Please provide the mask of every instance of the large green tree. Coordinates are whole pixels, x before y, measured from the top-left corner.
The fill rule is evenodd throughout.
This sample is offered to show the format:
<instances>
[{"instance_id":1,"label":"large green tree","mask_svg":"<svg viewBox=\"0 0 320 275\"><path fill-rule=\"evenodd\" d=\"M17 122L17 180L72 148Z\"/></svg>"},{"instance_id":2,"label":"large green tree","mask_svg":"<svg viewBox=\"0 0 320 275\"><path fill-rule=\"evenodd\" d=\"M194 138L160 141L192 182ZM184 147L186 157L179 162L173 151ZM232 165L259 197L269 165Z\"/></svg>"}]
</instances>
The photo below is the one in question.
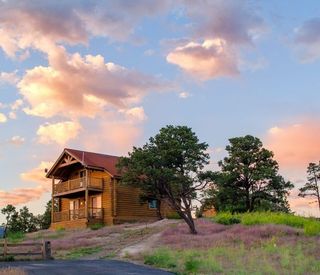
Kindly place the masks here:
<instances>
[{"instance_id":1,"label":"large green tree","mask_svg":"<svg viewBox=\"0 0 320 275\"><path fill-rule=\"evenodd\" d=\"M122 174L122 183L136 186L141 189L143 198L155 198L158 202L158 212L160 215L160 204L161 200L166 199L171 206L188 225L191 233L195 234L197 233L191 213L192 209L192 201L197 195L197 191L202 190L211 179L211 172L206 172L203 170L205 165L209 163L209 156L206 151L208 147L207 143L201 142L191 128L184 126L174 126L170 125L161 129L157 135L149 139L149 142L140 148L134 147L132 152L130 152L128 157L122 157L119 162L118 167Z\"/></svg>"},{"instance_id":2,"label":"large green tree","mask_svg":"<svg viewBox=\"0 0 320 275\"><path fill-rule=\"evenodd\" d=\"M207 192L211 201L215 206L217 210L226 210L234 212L239 212L259 210L284 211L290 211L287 199L290 189L294 187L289 181L285 181L283 177L278 173L279 167L272 152L264 148L262 143L258 138L248 135L243 137L238 137L229 139L230 144L225 147L228 154L219 164L222 172L216 173L215 180L215 185Z\"/></svg>"},{"instance_id":3,"label":"large green tree","mask_svg":"<svg viewBox=\"0 0 320 275\"><path fill-rule=\"evenodd\" d=\"M307 177L308 180L303 187L299 189L299 196L304 197L308 196L313 197L315 197L316 201L318 205L320 211L320 195L319 191L320 175L320 161L319 164L314 163L310 163L307 169L308 179Z\"/></svg>"}]
</instances>

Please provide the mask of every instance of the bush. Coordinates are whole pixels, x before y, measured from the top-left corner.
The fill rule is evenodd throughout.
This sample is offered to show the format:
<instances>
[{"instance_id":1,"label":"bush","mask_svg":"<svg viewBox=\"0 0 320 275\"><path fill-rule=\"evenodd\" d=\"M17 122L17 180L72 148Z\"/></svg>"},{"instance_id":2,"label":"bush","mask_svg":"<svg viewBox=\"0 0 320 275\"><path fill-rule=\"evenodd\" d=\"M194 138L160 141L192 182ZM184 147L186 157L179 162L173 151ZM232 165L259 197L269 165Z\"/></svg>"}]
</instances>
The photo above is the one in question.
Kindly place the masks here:
<instances>
[{"instance_id":1,"label":"bush","mask_svg":"<svg viewBox=\"0 0 320 275\"><path fill-rule=\"evenodd\" d=\"M176 262L175 255L168 249L164 248L162 249L158 249L155 253L148 255L147 254L144 258L144 263L150 265L152 265L158 267L168 268L172 268L176 267L177 263Z\"/></svg>"},{"instance_id":2,"label":"bush","mask_svg":"<svg viewBox=\"0 0 320 275\"><path fill-rule=\"evenodd\" d=\"M300 228L304 229L304 233L309 236L314 235L320 235L320 221L313 218L308 218L280 212L255 212L245 213L233 215L228 212L220 212L213 220L218 223L227 225L236 223L240 223L244 225L269 224L274 224L285 225L293 227Z\"/></svg>"},{"instance_id":3,"label":"bush","mask_svg":"<svg viewBox=\"0 0 320 275\"><path fill-rule=\"evenodd\" d=\"M56 232L61 232L65 231L65 228L63 226L59 226L56 228Z\"/></svg>"},{"instance_id":4,"label":"bush","mask_svg":"<svg viewBox=\"0 0 320 275\"><path fill-rule=\"evenodd\" d=\"M166 215L166 218L169 219L181 219L181 218L178 213L174 212L172 213L170 213Z\"/></svg>"},{"instance_id":5,"label":"bush","mask_svg":"<svg viewBox=\"0 0 320 275\"><path fill-rule=\"evenodd\" d=\"M241 222L241 219L234 215L233 215L229 212L224 212L219 214L213 219L218 223L226 225L237 224Z\"/></svg>"},{"instance_id":6,"label":"bush","mask_svg":"<svg viewBox=\"0 0 320 275\"><path fill-rule=\"evenodd\" d=\"M90 229L93 230L97 230L102 228L103 226L104 228L104 224L102 223L97 223L89 225Z\"/></svg>"},{"instance_id":7,"label":"bush","mask_svg":"<svg viewBox=\"0 0 320 275\"><path fill-rule=\"evenodd\" d=\"M7 234L7 239L9 242L16 243L23 241L25 237L25 233L21 231L14 232L10 231Z\"/></svg>"}]
</instances>

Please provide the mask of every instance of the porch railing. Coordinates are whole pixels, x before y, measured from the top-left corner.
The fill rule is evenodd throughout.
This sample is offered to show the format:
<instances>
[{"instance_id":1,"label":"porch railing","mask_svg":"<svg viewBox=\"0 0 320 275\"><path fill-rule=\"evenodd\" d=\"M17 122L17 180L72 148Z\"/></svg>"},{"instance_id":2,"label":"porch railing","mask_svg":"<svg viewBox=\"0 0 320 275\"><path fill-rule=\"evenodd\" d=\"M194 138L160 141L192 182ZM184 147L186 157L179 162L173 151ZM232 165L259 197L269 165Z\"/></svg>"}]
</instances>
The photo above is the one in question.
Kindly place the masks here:
<instances>
[{"instance_id":1,"label":"porch railing","mask_svg":"<svg viewBox=\"0 0 320 275\"><path fill-rule=\"evenodd\" d=\"M57 194L66 192L79 189L84 188L88 186L89 187L101 190L103 189L103 179L99 178L91 177L85 178L87 177L82 177L80 178L73 179L66 181L60 182L56 184L54 184L53 189L53 194Z\"/></svg>"},{"instance_id":2,"label":"porch railing","mask_svg":"<svg viewBox=\"0 0 320 275\"><path fill-rule=\"evenodd\" d=\"M82 219L86 217L85 212L85 208L78 208L80 209L68 210L67 210L59 212L54 212L53 215L53 222L57 222L75 220ZM103 215L102 208L88 208L88 218L91 219L102 219L103 217Z\"/></svg>"}]
</instances>

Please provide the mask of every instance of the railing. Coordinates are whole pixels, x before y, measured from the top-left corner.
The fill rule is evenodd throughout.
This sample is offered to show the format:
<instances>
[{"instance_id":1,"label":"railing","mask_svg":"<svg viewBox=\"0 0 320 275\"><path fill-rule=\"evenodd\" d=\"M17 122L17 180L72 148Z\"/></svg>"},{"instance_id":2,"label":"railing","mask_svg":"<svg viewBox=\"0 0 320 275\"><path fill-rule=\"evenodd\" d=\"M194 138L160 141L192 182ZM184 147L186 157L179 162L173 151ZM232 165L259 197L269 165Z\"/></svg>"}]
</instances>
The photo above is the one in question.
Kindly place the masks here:
<instances>
[{"instance_id":1,"label":"railing","mask_svg":"<svg viewBox=\"0 0 320 275\"><path fill-rule=\"evenodd\" d=\"M67 210L59 212L54 212L53 215L53 222L69 221L72 220L82 219L86 217L85 212L85 208L78 208L80 209L68 210ZM102 219L103 217L103 215L102 208L88 208L88 218L91 219Z\"/></svg>"},{"instance_id":2,"label":"railing","mask_svg":"<svg viewBox=\"0 0 320 275\"><path fill-rule=\"evenodd\" d=\"M51 245L49 241L36 242L28 243L8 243L6 239L4 239L4 241L0 243L0 248L2 248L2 251L0 251L0 257L2 257L5 261L9 257L13 257L17 256L21 259L22 258L29 258L32 256L39 256L43 259L46 260L51 259Z\"/></svg>"},{"instance_id":3,"label":"railing","mask_svg":"<svg viewBox=\"0 0 320 275\"><path fill-rule=\"evenodd\" d=\"M82 177L80 178L74 179L54 184L53 189L53 194L57 194L66 192L83 188L85 188L87 183L89 188L93 188L102 190L103 188L103 179L99 178L91 177L85 178L87 177Z\"/></svg>"}]
</instances>

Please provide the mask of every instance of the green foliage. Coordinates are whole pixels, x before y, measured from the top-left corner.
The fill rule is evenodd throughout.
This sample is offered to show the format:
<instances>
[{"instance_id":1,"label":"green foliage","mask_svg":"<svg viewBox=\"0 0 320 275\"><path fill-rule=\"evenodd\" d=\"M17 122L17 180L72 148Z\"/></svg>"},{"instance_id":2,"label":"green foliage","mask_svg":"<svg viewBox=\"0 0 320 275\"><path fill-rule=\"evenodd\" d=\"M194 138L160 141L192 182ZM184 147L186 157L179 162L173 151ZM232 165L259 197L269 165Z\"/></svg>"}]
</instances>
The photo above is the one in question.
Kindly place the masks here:
<instances>
[{"instance_id":1,"label":"green foliage","mask_svg":"<svg viewBox=\"0 0 320 275\"><path fill-rule=\"evenodd\" d=\"M218 163L221 168L221 172L214 174L215 184L206 192L205 196L214 206L217 211L243 212L260 210L281 211L289 212L289 206L287 201L288 191L294 186L289 182L285 181L278 173L279 168L278 164L273 158L273 153L263 147L262 143L258 138L247 135L248 136L229 139L230 144L226 148L228 156Z\"/></svg>"},{"instance_id":2,"label":"green foliage","mask_svg":"<svg viewBox=\"0 0 320 275\"><path fill-rule=\"evenodd\" d=\"M64 232L65 230L66 229L62 226L57 226L56 231L57 232Z\"/></svg>"},{"instance_id":3,"label":"green foliage","mask_svg":"<svg viewBox=\"0 0 320 275\"><path fill-rule=\"evenodd\" d=\"M25 237L25 233L21 231L13 232L15 231L9 231L7 235L7 240L10 242L14 243L18 243L23 241Z\"/></svg>"},{"instance_id":4,"label":"green foliage","mask_svg":"<svg viewBox=\"0 0 320 275\"><path fill-rule=\"evenodd\" d=\"M228 225L241 223L241 219L234 215L229 212L221 212L223 213L219 213L214 219L216 222L221 224Z\"/></svg>"},{"instance_id":5,"label":"green foliage","mask_svg":"<svg viewBox=\"0 0 320 275\"><path fill-rule=\"evenodd\" d=\"M320 263L317 258L317 254L312 255L308 246L304 247L299 243L286 245L278 243L274 237L269 240L253 246L246 246L242 243L235 244L231 246L222 245L214 246L208 249L198 249L176 250L165 248L160 248L145 256L145 264L153 265L159 267L168 269L177 274L214 274L218 273L229 274L318 274L320 271Z\"/></svg>"},{"instance_id":6,"label":"green foliage","mask_svg":"<svg viewBox=\"0 0 320 275\"><path fill-rule=\"evenodd\" d=\"M267 224L281 224L304 229L304 233L309 236L320 235L320 222L316 219L312 218L308 218L291 214L278 212L253 212L249 213L234 214L234 215L229 212L219 212L213 219L215 222L223 224L232 224L232 221L240 221L236 222L246 225Z\"/></svg>"},{"instance_id":7,"label":"green foliage","mask_svg":"<svg viewBox=\"0 0 320 275\"><path fill-rule=\"evenodd\" d=\"M307 196L311 197L315 197L316 201L314 201L318 203L319 211L320 209L320 192L319 188L320 178L320 161L319 164L311 163L309 165L307 169L308 179L308 180L303 187L299 189L299 196L303 197L307 197Z\"/></svg>"},{"instance_id":8,"label":"green foliage","mask_svg":"<svg viewBox=\"0 0 320 275\"><path fill-rule=\"evenodd\" d=\"M153 254L146 255L144 259L144 263L150 265L156 266L157 267L168 268L172 268L176 267L176 259L175 254L168 249L162 248L164 249L160 249L156 250Z\"/></svg>"},{"instance_id":9,"label":"green foliage","mask_svg":"<svg viewBox=\"0 0 320 275\"><path fill-rule=\"evenodd\" d=\"M100 229L104 227L104 224L102 223L96 223L94 224L90 224L89 226L91 230L96 230Z\"/></svg>"},{"instance_id":10,"label":"green foliage","mask_svg":"<svg viewBox=\"0 0 320 275\"><path fill-rule=\"evenodd\" d=\"M11 262L15 261L15 259L13 255L9 255L5 257L4 256L3 261L7 262Z\"/></svg>"},{"instance_id":11,"label":"green foliage","mask_svg":"<svg viewBox=\"0 0 320 275\"><path fill-rule=\"evenodd\" d=\"M36 231L40 229L46 229L50 227L51 221L51 201L49 201L46 206L45 214L36 216L32 214L26 206L22 207L19 211L12 205L8 205L1 209L1 213L6 216L6 221L8 232L23 232L27 233Z\"/></svg>"},{"instance_id":12,"label":"green foliage","mask_svg":"<svg viewBox=\"0 0 320 275\"><path fill-rule=\"evenodd\" d=\"M65 256L66 259L76 259L89 255L97 253L98 253L103 250L102 249L101 247L82 247L80 248L76 248L68 252Z\"/></svg>"},{"instance_id":13,"label":"green foliage","mask_svg":"<svg viewBox=\"0 0 320 275\"><path fill-rule=\"evenodd\" d=\"M136 186L141 189L143 198L153 198L158 200L157 212L160 217L160 203L165 197L178 213L189 225L191 233L196 233L191 214L191 202L197 195L197 191L202 190L207 183L211 180L211 172L203 172L204 166L209 163L209 156L206 151L208 147L208 143L200 143L198 138L190 127L182 126L174 126L170 125L161 129L155 137L151 137L148 142L143 147L139 148L134 147L128 157L122 157L119 162L118 167L122 175L122 184L128 184Z\"/></svg>"},{"instance_id":14,"label":"green foliage","mask_svg":"<svg viewBox=\"0 0 320 275\"><path fill-rule=\"evenodd\" d=\"M166 218L169 219L181 219L181 218L178 213L174 212L172 213L170 213L166 215Z\"/></svg>"}]
</instances>

